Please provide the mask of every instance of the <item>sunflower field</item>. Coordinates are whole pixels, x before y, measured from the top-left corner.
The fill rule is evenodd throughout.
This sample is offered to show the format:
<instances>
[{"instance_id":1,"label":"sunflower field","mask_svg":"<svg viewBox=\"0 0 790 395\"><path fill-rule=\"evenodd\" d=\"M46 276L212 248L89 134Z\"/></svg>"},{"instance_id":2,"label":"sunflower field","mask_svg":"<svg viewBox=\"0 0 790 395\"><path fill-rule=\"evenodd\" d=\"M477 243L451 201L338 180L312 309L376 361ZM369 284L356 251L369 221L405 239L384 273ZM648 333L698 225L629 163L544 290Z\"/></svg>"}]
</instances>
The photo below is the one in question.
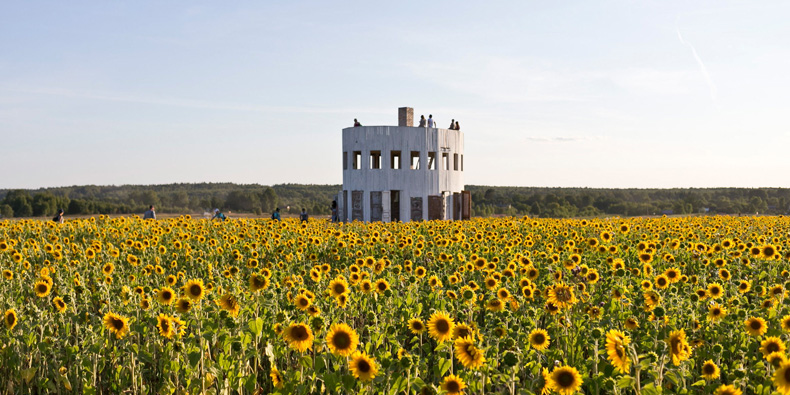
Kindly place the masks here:
<instances>
[{"instance_id":1,"label":"sunflower field","mask_svg":"<svg viewBox=\"0 0 790 395\"><path fill-rule=\"evenodd\" d=\"M789 217L705 217L566 220L511 218L403 223L335 224L322 220L234 220L215 222L184 217L161 221L102 217L58 223L29 220L0 222L0 315L0 393L297 394L725 394L790 394L790 370L786 342L790 335L790 244Z\"/></svg>"}]
</instances>

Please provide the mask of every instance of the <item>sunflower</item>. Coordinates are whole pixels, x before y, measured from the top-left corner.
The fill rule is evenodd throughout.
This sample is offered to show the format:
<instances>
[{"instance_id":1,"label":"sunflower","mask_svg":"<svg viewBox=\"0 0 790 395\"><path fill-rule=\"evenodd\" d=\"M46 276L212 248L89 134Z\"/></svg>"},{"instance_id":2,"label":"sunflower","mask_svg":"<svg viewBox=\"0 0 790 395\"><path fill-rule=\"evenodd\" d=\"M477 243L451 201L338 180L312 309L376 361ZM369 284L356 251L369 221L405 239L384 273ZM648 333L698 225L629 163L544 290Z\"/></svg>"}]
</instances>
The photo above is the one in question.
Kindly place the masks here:
<instances>
[{"instance_id":1,"label":"sunflower","mask_svg":"<svg viewBox=\"0 0 790 395\"><path fill-rule=\"evenodd\" d=\"M332 280L329 285L329 290L332 297L338 297L349 292L348 284L344 278L340 277Z\"/></svg>"},{"instance_id":2,"label":"sunflower","mask_svg":"<svg viewBox=\"0 0 790 395\"><path fill-rule=\"evenodd\" d=\"M216 303L224 310L228 312L231 316L236 317L240 310L240 305L236 297L229 293L225 293Z\"/></svg>"},{"instance_id":3,"label":"sunflower","mask_svg":"<svg viewBox=\"0 0 790 395\"><path fill-rule=\"evenodd\" d=\"M551 372L548 378L547 386L552 390L562 395L573 395L581 387L582 379L576 368L568 366L563 366L559 367L555 367Z\"/></svg>"},{"instance_id":4,"label":"sunflower","mask_svg":"<svg viewBox=\"0 0 790 395\"><path fill-rule=\"evenodd\" d=\"M465 382L459 377L455 375L449 375L444 378L441 386L442 390L446 391L447 395L463 395L463 390L466 386Z\"/></svg>"},{"instance_id":5,"label":"sunflower","mask_svg":"<svg viewBox=\"0 0 790 395\"><path fill-rule=\"evenodd\" d=\"M432 337L440 343L451 339L454 322L445 312L435 312L430 318L427 325L430 337Z\"/></svg>"},{"instance_id":6,"label":"sunflower","mask_svg":"<svg viewBox=\"0 0 790 395\"><path fill-rule=\"evenodd\" d=\"M48 281L40 280L35 283L34 288L36 295L41 298L45 297L50 294L51 289L51 285Z\"/></svg>"},{"instance_id":7,"label":"sunflower","mask_svg":"<svg viewBox=\"0 0 790 395\"><path fill-rule=\"evenodd\" d=\"M633 330L639 327L639 323L637 319L634 317L630 317L626 319L625 323L625 327L630 330Z\"/></svg>"},{"instance_id":8,"label":"sunflower","mask_svg":"<svg viewBox=\"0 0 790 395\"><path fill-rule=\"evenodd\" d=\"M661 298L659 294L654 291L650 291L644 294L645 302L648 311L652 310L661 303Z\"/></svg>"},{"instance_id":9,"label":"sunflower","mask_svg":"<svg viewBox=\"0 0 790 395\"><path fill-rule=\"evenodd\" d=\"M282 376L276 367L272 367L270 372L270 376L272 379L272 383L274 387L279 389L283 388L284 384Z\"/></svg>"},{"instance_id":10,"label":"sunflower","mask_svg":"<svg viewBox=\"0 0 790 395\"><path fill-rule=\"evenodd\" d=\"M662 274L655 277L654 281L656 288L661 289L665 289L667 288L669 284L669 280L666 275Z\"/></svg>"},{"instance_id":11,"label":"sunflower","mask_svg":"<svg viewBox=\"0 0 790 395\"><path fill-rule=\"evenodd\" d=\"M268 287L270 283L268 277L258 274L252 274L249 279L249 287L252 292L258 292Z\"/></svg>"},{"instance_id":12,"label":"sunflower","mask_svg":"<svg viewBox=\"0 0 790 395\"><path fill-rule=\"evenodd\" d=\"M140 301L139 306L142 310L146 311L150 309L151 305L151 301L150 299L146 297L142 297Z\"/></svg>"},{"instance_id":13,"label":"sunflower","mask_svg":"<svg viewBox=\"0 0 790 395\"><path fill-rule=\"evenodd\" d=\"M18 321L18 317L16 311L12 308L13 309L8 309L4 314L4 323L7 329L11 330L17 325Z\"/></svg>"},{"instance_id":14,"label":"sunflower","mask_svg":"<svg viewBox=\"0 0 790 395\"><path fill-rule=\"evenodd\" d=\"M191 299L196 301L201 299L205 294L205 289L203 281L200 279L192 279L185 284L183 288L185 295Z\"/></svg>"},{"instance_id":15,"label":"sunflower","mask_svg":"<svg viewBox=\"0 0 790 395\"><path fill-rule=\"evenodd\" d=\"M713 283L708 285L707 291L709 296L713 299L717 299L723 296L723 289L721 285L717 283Z\"/></svg>"},{"instance_id":16,"label":"sunflower","mask_svg":"<svg viewBox=\"0 0 790 395\"><path fill-rule=\"evenodd\" d=\"M760 350L765 358L772 353L777 352L783 353L786 349L786 345L784 343L780 338L771 336L762 341Z\"/></svg>"},{"instance_id":17,"label":"sunflower","mask_svg":"<svg viewBox=\"0 0 790 395\"><path fill-rule=\"evenodd\" d=\"M780 367L779 366L783 363L788 361L787 356L783 353L778 352L774 352L765 357L769 364L775 368L775 369Z\"/></svg>"},{"instance_id":18,"label":"sunflower","mask_svg":"<svg viewBox=\"0 0 790 395\"><path fill-rule=\"evenodd\" d=\"M498 312L504 310L504 304L502 300L498 298L491 298L486 304L486 308L491 311L496 312Z\"/></svg>"},{"instance_id":19,"label":"sunflower","mask_svg":"<svg viewBox=\"0 0 790 395\"><path fill-rule=\"evenodd\" d=\"M612 329L606 335L606 350L610 361L615 368L621 373L626 373L630 372L630 361L626 353L625 346L630 343L630 338L621 331Z\"/></svg>"},{"instance_id":20,"label":"sunflower","mask_svg":"<svg viewBox=\"0 0 790 395\"><path fill-rule=\"evenodd\" d=\"M359 343L359 337L355 330L343 323L339 324L333 324L326 338L326 342L331 352L336 355L346 357L355 351Z\"/></svg>"},{"instance_id":21,"label":"sunflower","mask_svg":"<svg viewBox=\"0 0 790 395\"><path fill-rule=\"evenodd\" d=\"M481 366L485 362L484 351L476 347L472 336L467 337L457 338L454 343L455 355L458 360L462 363L464 367L471 369L475 369Z\"/></svg>"},{"instance_id":22,"label":"sunflower","mask_svg":"<svg viewBox=\"0 0 790 395\"><path fill-rule=\"evenodd\" d=\"M172 339L175 334L176 334L175 327L172 322L171 318L164 314L160 314L157 318L157 327L159 331L160 335L168 339Z\"/></svg>"},{"instance_id":23,"label":"sunflower","mask_svg":"<svg viewBox=\"0 0 790 395\"><path fill-rule=\"evenodd\" d=\"M461 323L463 324L458 324L454 326L452 333L452 338L455 339L471 336L473 336L473 330L469 325L465 324Z\"/></svg>"},{"instance_id":24,"label":"sunflower","mask_svg":"<svg viewBox=\"0 0 790 395\"><path fill-rule=\"evenodd\" d=\"M777 254L777 252L776 247L773 246L769 244L761 247L760 248L760 256L766 259L774 259Z\"/></svg>"},{"instance_id":25,"label":"sunflower","mask_svg":"<svg viewBox=\"0 0 790 395\"><path fill-rule=\"evenodd\" d=\"M369 294L373 289L373 283L369 280L366 279L361 281L359 285L360 291L366 294Z\"/></svg>"},{"instance_id":26,"label":"sunflower","mask_svg":"<svg viewBox=\"0 0 790 395\"><path fill-rule=\"evenodd\" d=\"M546 350L550 345L550 341L551 339L546 330L540 329L535 329L530 332L529 336L529 340L530 346L534 348L539 351Z\"/></svg>"},{"instance_id":27,"label":"sunflower","mask_svg":"<svg viewBox=\"0 0 790 395\"><path fill-rule=\"evenodd\" d=\"M418 334L422 333L425 329L425 326L423 322L419 319L414 318L416 319L410 319L407 324L410 331L414 334Z\"/></svg>"},{"instance_id":28,"label":"sunflower","mask_svg":"<svg viewBox=\"0 0 790 395\"><path fill-rule=\"evenodd\" d=\"M562 309L569 308L578 301L575 297L573 287L569 286L562 282L560 282L550 289L548 293L548 302L556 306L557 308Z\"/></svg>"},{"instance_id":29,"label":"sunflower","mask_svg":"<svg viewBox=\"0 0 790 395\"><path fill-rule=\"evenodd\" d=\"M295 297L293 301L294 305L298 308L303 311L307 310L312 304L312 300L308 297L306 295L300 294Z\"/></svg>"},{"instance_id":30,"label":"sunflower","mask_svg":"<svg viewBox=\"0 0 790 395\"><path fill-rule=\"evenodd\" d=\"M743 294L744 293L748 293L751 288L751 284L749 281L743 280L739 282L738 288L738 292Z\"/></svg>"},{"instance_id":31,"label":"sunflower","mask_svg":"<svg viewBox=\"0 0 790 395\"><path fill-rule=\"evenodd\" d=\"M309 326L301 323L290 324L283 333L284 338L288 342L290 347L298 351L303 352L312 347L314 337L312 331Z\"/></svg>"},{"instance_id":32,"label":"sunflower","mask_svg":"<svg viewBox=\"0 0 790 395\"><path fill-rule=\"evenodd\" d=\"M708 360L703 363L701 370L703 378L708 381L718 378L720 374L720 370L716 364L712 360Z\"/></svg>"},{"instance_id":33,"label":"sunflower","mask_svg":"<svg viewBox=\"0 0 790 395\"><path fill-rule=\"evenodd\" d=\"M355 377L364 382L369 382L375 377L378 372L378 368L376 362L370 357L366 353L357 351L353 354L349 360L349 369L353 375Z\"/></svg>"},{"instance_id":34,"label":"sunflower","mask_svg":"<svg viewBox=\"0 0 790 395\"><path fill-rule=\"evenodd\" d=\"M790 315L786 315L781 319L780 324L782 331L786 332L790 332Z\"/></svg>"},{"instance_id":35,"label":"sunflower","mask_svg":"<svg viewBox=\"0 0 790 395\"><path fill-rule=\"evenodd\" d=\"M711 322L717 322L723 318L727 315L727 310L723 307L717 303L715 303L709 307L708 320Z\"/></svg>"},{"instance_id":36,"label":"sunflower","mask_svg":"<svg viewBox=\"0 0 790 395\"><path fill-rule=\"evenodd\" d=\"M177 311L181 313L185 313L189 312L192 308L193 306L193 302L187 298L181 298L176 301L176 302L175 306Z\"/></svg>"},{"instance_id":37,"label":"sunflower","mask_svg":"<svg viewBox=\"0 0 790 395\"><path fill-rule=\"evenodd\" d=\"M168 287L164 287L157 292L157 299L160 304L167 305L171 304L175 296L174 291Z\"/></svg>"},{"instance_id":38,"label":"sunflower","mask_svg":"<svg viewBox=\"0 0 790 395\"><path fill-rule=\"evenodd\" d=\"M685 331L681 329L670 332L670 337L666 341L669 347L669 349L674 365L679 365L683 361L688 359L691 354L691 349L687 341Z\"/></svg>"},{"instance_id":39,"label":"sunflower","mask_svg":"<svg viewBox=\"0 0 790 395\"><path fill-rule=\"evenodd\" d=\"M731 385L720 385L722 386L718 387L714 393L714 395L742 395L742 391L739 389Z\"/></svg>"},{"instance_id":40,"label":"sunflower","mask_svg":"<svg viewBox=\"0 0 790 395\"><path fill-rule=\"evenodd\" d=\"M375 288L376 292L380 294L383 293L389 289L390 287L389 283L385 280L384 279L380 279L375 282Z\"/></svg>"},{"instance_id":41,"label":"sunflower","mask_svg":"<svg viewBox=\"0 0 790 395\"><path fill-rule=\"evenodd\" d=\"M67 306L63 299L60 297L55 297L52 301L53 305L57 310L58 312L63 313L67 310Z\"/></svg>"},{"instance_id":42,"label":"sunflower","mask_svg":"<svg viewBox=\"0 0 790 395\"><path fill-rule=\"evenodd\" d=\"M664 272L664 276L666 276L670 283L675 283L681 280L681 272L679 269L675 268L669 268Z\"/></svg>"},{"instance_id":43,"label":"sunflower","mask_svg":"<svg viewBox=\"0 0 790 395\"><path fill-rule=\"evenodd\" d=\"M767 327L766 322L763 318L757 317L751 317L744 321L745 327L748 333L753 336L761 336L767 331Z\"/></svg>"},{"instance_id":44,"label":"sunflower","mask_svg":"<svg viewBox=\"0 0 790 395\"><path fill-rule=\"evenodd\" d=\"M110 332L115 334L116 339L120 339L126 335L129 331L128 318L115 313L109 312L104 315L103 319L104 325Z\"/></svg>"}]
</instances>

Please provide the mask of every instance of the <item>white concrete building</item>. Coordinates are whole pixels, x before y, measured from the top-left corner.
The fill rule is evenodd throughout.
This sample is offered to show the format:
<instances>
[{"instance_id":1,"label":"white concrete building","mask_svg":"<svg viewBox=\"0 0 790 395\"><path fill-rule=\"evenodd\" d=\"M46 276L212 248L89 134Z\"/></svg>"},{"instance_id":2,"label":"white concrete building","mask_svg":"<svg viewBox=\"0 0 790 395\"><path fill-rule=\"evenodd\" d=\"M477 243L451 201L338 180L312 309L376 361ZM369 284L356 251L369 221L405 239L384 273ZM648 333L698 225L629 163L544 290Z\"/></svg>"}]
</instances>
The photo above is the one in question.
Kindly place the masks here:
<instances>
[{"instance_id":1,"label":"white concrete building","mask_svg":"<svg viewBox=\"0 0 790 395\"><path fill-rule=\"evenodd\" d=\"M340 221L400 221L442 219L468 219L471 207L470 194L463 191L464 151L463 133L457 130L420 127L412 127L414 111L410 108L399 108L399 126L364 126L343 128L343 188L338 197L338 213Z\"/></svg>"}]
</instances>

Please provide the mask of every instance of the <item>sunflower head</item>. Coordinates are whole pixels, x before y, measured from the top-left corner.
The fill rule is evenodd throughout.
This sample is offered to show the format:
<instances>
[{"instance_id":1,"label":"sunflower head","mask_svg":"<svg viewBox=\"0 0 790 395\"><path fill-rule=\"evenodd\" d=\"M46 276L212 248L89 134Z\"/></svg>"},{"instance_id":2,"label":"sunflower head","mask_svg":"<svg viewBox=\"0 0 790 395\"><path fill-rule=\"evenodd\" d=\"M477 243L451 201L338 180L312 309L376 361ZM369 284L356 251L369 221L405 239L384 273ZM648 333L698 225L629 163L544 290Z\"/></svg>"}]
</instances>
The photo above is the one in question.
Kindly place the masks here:
<instances>
[{"instance_id":1,"label":"sunflower head","mask_svg":"<svg viewBox=\"0 0 790 395\"><path fill-rule=\"evenodd\" d=\"M336 355L346 357L355 351L359 343L359 337L355 330L345 324L334 324L331 326L326 338L326 342L331 352Z\"/></svg>"},{"instance_id":2,"label":"sunflower head","mask_svg":"<svg viewBox=\"0 0 790 395\"><path fill-rule=\"evenodd\" d=\"M445 312L435 312L430 318L428 324L429 335L440 343L451 339L453 327L455 326L454 322Z\"/></svg>"},{"instance_id":3,"label":"sunflower head","mask_svg":"<svg viewBox=\"0 0 790 395\"><path fill-rule=\"evenodd\" d=\"M547 385L550 389L562 395L573 395L581 387L582 379L576 368L568 366L560 366L553 369L549 375Z\"/></svg>"},{"instance_id":4,"label":"sunflower head","mask_svg":"<svg viewBox=\"0 0 790 395\"><path fill-rule=\"evenodd\" d=\"M442 390L446 391L447 395L456 395L463 394L463 389L467 387L465 383L460 377L453 375L449 375L444 378L441 385Z\"/></svg>"},{"instance_id":5,"label":"sunflower head","mask_svg":"<svg viewBox=\"0 0 790 395\"><path fill-rule=\"evenodd\" d=\"M357 351L350 356L349 363L349 369L354 377L364 382L369 382L378 374L378 368L376 362L370 357L366 353Z\"/></svg>"}]
</instances>

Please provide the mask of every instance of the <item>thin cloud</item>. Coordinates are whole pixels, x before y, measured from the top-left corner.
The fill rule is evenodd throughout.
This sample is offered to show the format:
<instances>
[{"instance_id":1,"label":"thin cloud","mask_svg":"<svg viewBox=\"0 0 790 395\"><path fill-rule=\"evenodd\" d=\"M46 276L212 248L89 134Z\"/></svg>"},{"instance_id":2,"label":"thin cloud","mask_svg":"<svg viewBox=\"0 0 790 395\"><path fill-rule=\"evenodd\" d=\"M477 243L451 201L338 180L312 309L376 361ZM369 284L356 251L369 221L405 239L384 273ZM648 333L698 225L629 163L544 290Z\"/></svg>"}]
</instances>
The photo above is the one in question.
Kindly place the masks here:
<instances>
[{"instance_id":1,"label":"thin cloud","mask_svg":"<svg viewBox=\"0 0 790 395\"><path fill-rule=\"evenodd\" d=\"M50 88L12 88L7 91L32 94L115 102L139 103L144 104L224 111L234 111L264 113L312 113L335 114L378 114L391 113L392 109L374 108L312 107L300 106L282 106L248 105L233 103L220 102L175 98L166 98L95 92Z\"/></svg>"},{"instance_id":2,"label":"thin cloud","mask_svg":"<svg viewBox=\"0 0 790 395\"><path fill-rule=\"evenodd\" d=\"M523 138L526 142L539 143L567 143L580 142L601 140L605 137L601 136L558 136L552 137L532 136L528 136Z\"/></svg>"},{"instance_id":3,"label":"thin cloud","mask_svg":"<svg viewBox=\"0 0 790 395\"><path fill-rule=\"evenodd\" d=\"M680 31L677 27L676 31L681 44L688 46L691 50L694 57L700 68L700 70L704 77L710 89L711 98L715 103L717 96L717 88L713 80L708 72L706 67L702 60L698 54L695 48L691 43L684 40Z\"/></svg>"}]
</instances>

